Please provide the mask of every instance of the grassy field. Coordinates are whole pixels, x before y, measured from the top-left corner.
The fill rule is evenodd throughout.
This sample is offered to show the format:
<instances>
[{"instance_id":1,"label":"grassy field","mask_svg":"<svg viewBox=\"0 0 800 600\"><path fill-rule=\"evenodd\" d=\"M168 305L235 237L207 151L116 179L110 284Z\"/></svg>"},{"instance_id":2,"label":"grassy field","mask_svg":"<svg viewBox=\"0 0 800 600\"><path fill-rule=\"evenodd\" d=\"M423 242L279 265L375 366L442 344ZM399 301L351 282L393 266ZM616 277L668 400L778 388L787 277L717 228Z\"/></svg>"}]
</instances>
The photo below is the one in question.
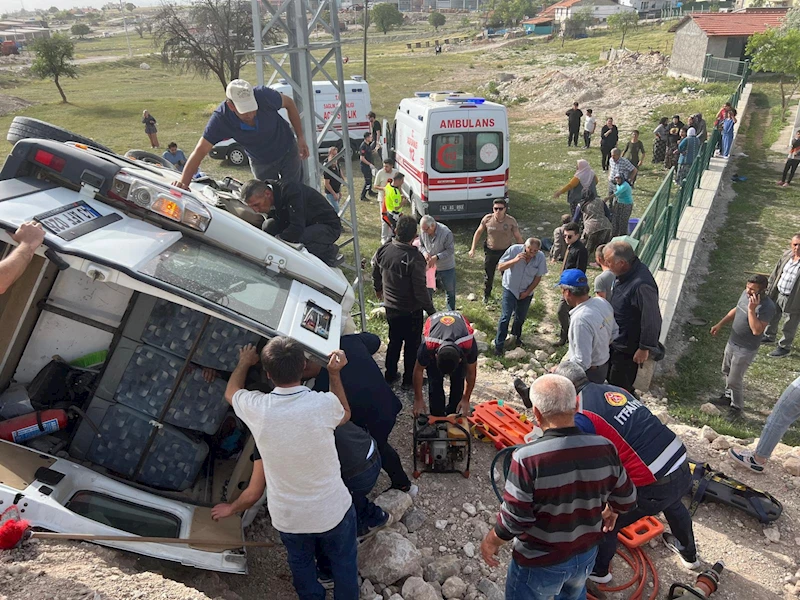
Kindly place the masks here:
<instances>
[{"instance_id":1,"label":"grassy field","mask_svg":"<svg viewBox=\"0 0 800 600\"><path fill-rule=\"evenodd\" d=\"M70 104L60 104L53 83L14 77L0 79L1 92L36 102L20 114L42 119L94 138L120 152L133 148L146 148L147 140L140 122L141 111L146 108L158 119L161 144L175 140L188 154L201 134L209 115L225 93L218 82L178 73L150 59L151 70L139 70L140 58L115 62L81 65L79 79L63 82ZM370 35L369 77L373 107L381 118L392 118L399 99L417 90L453 87L480 94L501 69L510 71L535 57L558 52L565 63L596 63L600 50L619 45L617 34L596 31L590 39L566 41L562 52L559 42L528 40L500 54L484 46L465 51L466 46L434 58L431 51L408 53L404 40L379 43L381 34ZM699 315L712 321L733 301L743 282L729 276L755 267L768 272L795 223L783 217L797 199L796 192L774 188L776 162L741 161L740 173L749 179L737 185L738 196L721 239L708 285L704 288ZM519 220L525 236L549 237L567 206L564 199L552 200L552 194L570 179L578 158L587 158L601 177L601 190L605 189L598 148L587 151L566 148L562 124L535 124L525 103L508 107L511 121L511 214ZM632 128L640 128L648 156L636 186L634 217L641 214L663 178L663 169L650 163L651 132L659 116L699 112L713 114L733 90L730 85L702 84L705 95L688 95L677 104L661 106L632 123L621 123L621 142ZM723 342L692 331L700 340L679 365L679 377L669 383L670 393L681 401L675 408L685 418L700 421L697 408L703 395L718 386L717 364ZM456 240L458 279L458 307L482 330L492 336L499 316L498 306L466 301L467 294L474 291L480 299L482 287L482 258L480 250L472 260L467 254L476 222L452 222ZM775 101L775 85L759 83L753 99L761 109L744 131L747 138L746 152L754 157L777 133L777 125L767 119ZM525 336L536 343L552 340L556 318L552 308L558 293L552 286L558 268L541 285L525 328ZM357 203L362 256L370 257L378 245L380 225L376 203ZM774 400L776 389L784 385L794 357L778 365L761 358L751 371L750 390L762 377L770 380L768 396ZM625 46L632 49L665 48L672 42L665 27L645 28L628 35ZM246 179L250 171L207 159L202 169L216 175L229 174ZM679 92L686 82L664 78L658 84L664 92ZM347 75L362 73L359 53L353 52L345 69ZM101 45L118 43L119 39L107 38L86 43L93 53ZM5 130L14 115L0 116L0 130ZM373 318L368 327L381 333L384 324ZM128 53L124 46L109 46L105 51ZM249 65L241 76L254 79L254 69ZM763 416L753 422L747 432L756 430ZM436 306L444 305L443 295L437 292ZM368 303L375 304L374 294L367 289ZM362 184L355 168L357 190ZM3 150L10 150L10 144L0 142ZM573 99L564 98L565 107Z\"/></svg>"},{"instance_id":2,"label":"grassy field","mask_svg":"<svg viewBox=\"0 0 800 600\"><path fill-rule=\"evenodd\" d=\"M747 180L735 184L736 197L728 206L726 222L711 242L717 245L711 256L709 273L698 294L698 305L693 315L708 321L708 327L685 326L685 335L698 339L677 364L677 376L668 381L667 390L671 401L670 410L682 419L698 424L709 423L719 431L746 438L758 436L764 421L783 390L800 372L800 357L796 352L785 358L776 359L766 356L775 346L763 346L745 378L746 421L733 425L699 412L699 405L722 391L723 380L719 370L729 328L713 338L707 330L733 307L744 286L747 274L755 272L769 274L792 236L800 230L800 217L797 210L800 194L796 186L783 189L775 186L784 163L785 154L770 153L769 148L777 139L781 129L779 92L775 83L757 82L750 99L749 119L740 130L739 147L749 158L738 158L734 171ZM786 436L785 443L800 444L800 427L794 426Z\"/></svg>"}]
</instances>

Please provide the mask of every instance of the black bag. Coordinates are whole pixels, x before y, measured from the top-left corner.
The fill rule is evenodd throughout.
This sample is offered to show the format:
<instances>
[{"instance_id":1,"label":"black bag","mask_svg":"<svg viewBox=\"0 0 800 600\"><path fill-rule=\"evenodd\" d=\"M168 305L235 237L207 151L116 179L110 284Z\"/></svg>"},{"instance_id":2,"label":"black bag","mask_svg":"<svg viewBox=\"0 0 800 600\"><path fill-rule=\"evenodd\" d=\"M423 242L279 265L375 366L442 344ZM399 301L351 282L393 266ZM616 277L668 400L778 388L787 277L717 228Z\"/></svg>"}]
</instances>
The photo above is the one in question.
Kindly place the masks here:
<instances>
[{"instance_id":1,"label":"black bag","mask_svg":"<svg viewBox=\"0 0 800 600\"><path fill-rule=\"evenodd\" d=\"M99 375L98 371L75 367L70 365L59 356L54 356L52 360L39 371L27 388L32 407L37 410L44 410L54 408L66 408L73 404L80 407L94 392Z\"/></svg>"}]
</instances>

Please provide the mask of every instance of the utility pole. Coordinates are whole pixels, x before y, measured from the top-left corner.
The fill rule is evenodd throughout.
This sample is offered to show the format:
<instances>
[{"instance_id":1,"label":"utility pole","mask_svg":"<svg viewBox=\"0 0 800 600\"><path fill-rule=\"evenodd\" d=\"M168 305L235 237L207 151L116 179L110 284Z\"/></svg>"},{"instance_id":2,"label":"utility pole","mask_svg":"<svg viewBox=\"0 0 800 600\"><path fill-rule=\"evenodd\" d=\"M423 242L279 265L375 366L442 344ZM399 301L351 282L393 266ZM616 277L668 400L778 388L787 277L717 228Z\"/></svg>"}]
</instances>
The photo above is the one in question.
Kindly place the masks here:
<instances>
[{"instance_id":1,"label":"utility pole","mask_svg":"<svg viewBox=\"0 0 800 600\"><path fill-rule=\"evenodd\" d=\"M122 17L126 40L128 51L128 57L131 58L133 57L132 49L130 44L129 35L127 24L125 17L125 8L123 5L123 0L120 0L120 8L122 13Z\"/></svg>"},{"instance_id":2,"label":"utility pole","mask_svg":"<svg viewBox=\"0 0 800 600\"><path fill-rule=\"evenodd\" d=\"M367 42L368 44L367 32L369 24L368 15L368 0L363 0L364 4L363 11L364 11L363 26L364 30L363 35L363 77L366 82L367 79Z\"/></svg>"}]
</instances>

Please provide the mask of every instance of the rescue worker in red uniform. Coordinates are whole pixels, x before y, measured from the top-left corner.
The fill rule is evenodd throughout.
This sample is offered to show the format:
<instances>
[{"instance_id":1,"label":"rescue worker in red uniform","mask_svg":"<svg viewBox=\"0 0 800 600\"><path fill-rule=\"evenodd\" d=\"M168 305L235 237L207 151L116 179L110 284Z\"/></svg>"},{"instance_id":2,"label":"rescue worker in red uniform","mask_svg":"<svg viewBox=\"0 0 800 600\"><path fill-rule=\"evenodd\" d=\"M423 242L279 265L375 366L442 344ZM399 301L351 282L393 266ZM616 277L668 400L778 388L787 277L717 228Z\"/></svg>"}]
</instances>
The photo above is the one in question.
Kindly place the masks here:
<instances>
[{"instance_id":1,"label":"rescue worker in red uniform","mask_svg":"<svg viewBox=\"0 0 800 600\"><path fill-rule=\"evenodd\" d=\"M468 320L457 311L447 311L434 314L426 320L423 330L423 340L419 348L413 374L414 403L413 410L415 416L424 413L425 406L422 393L423 375L427 371L430 414L434 416L443 416L456 413L468 415L470 411L470 400L476 379L478 350L471 325ZM444 376L450 376L450 389L449 402L445 405Z\"/></svg>"},{"instance_id":2,"label":"rescue worker in red uniform","mask_svg":"<svg viewBox=\"0 0 800 600\"><path fill-rule=\"evenodd\" d=\"M598 549L598 553L590 579L598 583L608 583L611 579L609 565L616 551L618 531L646 516L654 516L663 511L672 533L663 533L663 541L670 550L676 553L686 568L695 569L700 566L694 538L691 515L680 499L690 490L692 479L687 460L687 451L680 439L638 400L624 389L612 385L591 383L580 365L570 361L565 361L556 367L555 373L570 379L578 392L579 411L575 419L576 426L584 432L603 436L614 444L624 467L637 489L637 508L618 517L614 530L605 536ZM526 401L528 389L521 381L515 380L515 388Z\"/></svg>"}]
</instances>

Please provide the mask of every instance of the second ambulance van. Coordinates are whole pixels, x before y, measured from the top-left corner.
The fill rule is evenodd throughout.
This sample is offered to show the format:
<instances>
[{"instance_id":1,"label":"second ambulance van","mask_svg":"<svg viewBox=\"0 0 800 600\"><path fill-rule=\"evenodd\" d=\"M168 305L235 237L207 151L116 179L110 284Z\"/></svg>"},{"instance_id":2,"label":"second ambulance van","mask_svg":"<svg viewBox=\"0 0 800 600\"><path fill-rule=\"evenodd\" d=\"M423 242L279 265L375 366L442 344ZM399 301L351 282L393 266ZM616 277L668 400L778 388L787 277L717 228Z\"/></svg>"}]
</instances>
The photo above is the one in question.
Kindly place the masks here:
<instances>
[{"instance_id":1,"label":"second ambulance van","mask_svg":"<svg viewBox=\"0 0 800 600\"><path fill-rule=\"evenodd\" d=\"M418 218L427 214L443 220L481 217L490 212L494 199L507 196L509 173L509 138L507 112L505 106L480 98L452 92L417 92L415 97L401 100L392 125L383 124L386 138L383 146L393 151L397 169L404 173L414 215Z\"/></svg>"}]
</instances>

